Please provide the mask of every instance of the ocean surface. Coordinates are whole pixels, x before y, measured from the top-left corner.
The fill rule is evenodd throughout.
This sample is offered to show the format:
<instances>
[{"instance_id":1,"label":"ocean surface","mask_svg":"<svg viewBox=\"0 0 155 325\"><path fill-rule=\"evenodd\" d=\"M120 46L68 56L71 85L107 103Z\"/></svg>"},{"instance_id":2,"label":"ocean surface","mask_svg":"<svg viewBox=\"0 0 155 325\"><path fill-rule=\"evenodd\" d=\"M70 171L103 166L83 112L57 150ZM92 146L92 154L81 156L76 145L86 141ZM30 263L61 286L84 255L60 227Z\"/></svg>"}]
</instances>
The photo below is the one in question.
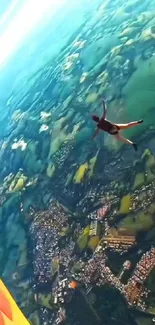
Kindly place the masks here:
<instances>
[{"instance_id":1,"label":"ocean surface","mask_svg":"<svg viewBox=\"0 0 155 325\"><path fill-rule=\"evenodd\" d=\"M90 325L151 325L155 320L155 150L155 0L149 0L80 0L76 1L62 0L57 1L47 0L9 0L0 5L0 277L30 324L35 325L65 324ZM6 313L9 307L4 304L0 281L0 325L9 325Z\"/></svg>"}]
</instances>

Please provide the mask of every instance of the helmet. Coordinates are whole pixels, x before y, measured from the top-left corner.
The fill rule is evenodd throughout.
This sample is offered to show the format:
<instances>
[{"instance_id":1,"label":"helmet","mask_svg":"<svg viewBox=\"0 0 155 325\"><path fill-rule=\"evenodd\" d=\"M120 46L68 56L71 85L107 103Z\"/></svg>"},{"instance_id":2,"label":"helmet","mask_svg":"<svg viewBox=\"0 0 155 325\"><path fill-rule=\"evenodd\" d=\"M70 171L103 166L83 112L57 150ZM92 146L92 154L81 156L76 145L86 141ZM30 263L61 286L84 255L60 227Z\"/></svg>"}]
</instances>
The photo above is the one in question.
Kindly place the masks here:
<instances>
[{"instance_id":1,"label":"helmet","mask_svg":"<svg viewBox=\"0 0 155 325\"><path fill-rule=\"evenodd\" d=\"M96 115L92 115L92 119L96 122L98 123L99 121L99 117Z\"/></svg>"}]
</instances>

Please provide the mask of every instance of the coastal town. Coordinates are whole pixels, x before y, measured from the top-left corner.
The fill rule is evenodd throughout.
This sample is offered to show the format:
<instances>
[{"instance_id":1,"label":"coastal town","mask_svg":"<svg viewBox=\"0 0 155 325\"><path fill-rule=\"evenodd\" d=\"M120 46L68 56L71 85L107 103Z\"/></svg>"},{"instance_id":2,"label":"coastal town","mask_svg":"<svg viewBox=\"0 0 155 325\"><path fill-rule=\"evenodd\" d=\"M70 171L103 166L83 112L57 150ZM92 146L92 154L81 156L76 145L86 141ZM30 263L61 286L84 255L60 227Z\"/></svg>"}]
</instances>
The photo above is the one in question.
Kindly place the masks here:
<instances>
[{"instance_id":1,"label":"coastal town","mask_svg":"<svg viewBox=\"0 0 155 325\"><path fill-rule=\"evenodd\" d=\"M49 211L42 212L37 214L31 227L31 232L34 242L33 254L34 256L34 270L35 282L34 289L36 301L45 308L57 311L55 320L56 324L65 321L67 316L66 308L66 304L69 304L75 294L79 292L87 299L95 287L104 288L105 285L118 291L125 300L129 309L150 313L153 319L154 310L153 306L148 306L148 298L151 291L146 287L146 281L155 266L155 247L151 246L145 250L137 248L136 236L127 233L124 228L119 230L108 225L108 208L101 208L96 211L93 218L91 213L86 219L88 224L83 227L78 223L71 223L66 211L52 199ZM132 253L133 249L137 257L133 260ZM92 302L89 302L90 307L93 308ZM116 261L119 260L118 267Z\"/></svg>"}]
</instances>

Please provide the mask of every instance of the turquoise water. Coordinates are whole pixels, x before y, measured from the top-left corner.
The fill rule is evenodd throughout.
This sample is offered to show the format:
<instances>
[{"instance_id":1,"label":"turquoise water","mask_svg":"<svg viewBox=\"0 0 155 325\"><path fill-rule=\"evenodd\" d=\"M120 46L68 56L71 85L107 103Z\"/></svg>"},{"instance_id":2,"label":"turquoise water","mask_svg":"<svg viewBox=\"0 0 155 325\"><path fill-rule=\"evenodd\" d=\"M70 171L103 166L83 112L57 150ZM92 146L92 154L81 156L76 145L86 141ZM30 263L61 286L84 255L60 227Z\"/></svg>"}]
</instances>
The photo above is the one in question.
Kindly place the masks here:
<instances>
[{"instance_id":1,"label":"turquoise water","mask_svg":"<svg viewBox=\"0 0 155 325\"><path fill-rule=\"evenodd\" d=\"M0 193L0 276L9 288L17 303L31 323L35 325L55 324L61 322L83 324L151 324L155 311L154 299L155 225L155 112L155 1L131 0L127 2L119 0L95 1L83 0L71 2L67 0L62 0L54 4L52 0L45 0L44 3L16 0L0 6ZM118 134L112 135L102 130L93 138L97 126L91 115L103 116L103 108L102 97L107 105L107 120L112 121L111 128L119 126ZM77 280L71 285L76 287L71 289L69 285L72 280ZM127 123L141 121L133 126ZM61 284L65 278L67 284Z\"/></svg>"}]
</instances>

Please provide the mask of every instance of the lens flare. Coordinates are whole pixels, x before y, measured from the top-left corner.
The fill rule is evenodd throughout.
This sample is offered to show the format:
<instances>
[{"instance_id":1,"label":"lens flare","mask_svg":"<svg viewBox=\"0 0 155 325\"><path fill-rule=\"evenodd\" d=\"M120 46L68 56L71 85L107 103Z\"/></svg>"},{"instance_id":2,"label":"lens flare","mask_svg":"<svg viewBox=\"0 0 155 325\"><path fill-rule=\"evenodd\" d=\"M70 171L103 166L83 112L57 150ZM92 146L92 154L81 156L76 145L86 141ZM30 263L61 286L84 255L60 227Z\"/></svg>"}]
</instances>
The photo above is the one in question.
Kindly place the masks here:
<instances>
[{"instance_id":1,"label":"lens flare","mask_svg":"<svg viewBox=\"0 0 155 325\"><path fill-rule=\"evenodd\" d=\"M3 33L0 37L0 65L6 61L10 56L18 47L23 40L25 36L29 35L32 30L45 19L46 14L50 12L53 16L59 8L64 4L66 0L61 0L57 1L49 0L40 1L36 0L27 0L19 10L17 9L13 18L9 23L7 27Z\"/></svg>"}]
</instances>

